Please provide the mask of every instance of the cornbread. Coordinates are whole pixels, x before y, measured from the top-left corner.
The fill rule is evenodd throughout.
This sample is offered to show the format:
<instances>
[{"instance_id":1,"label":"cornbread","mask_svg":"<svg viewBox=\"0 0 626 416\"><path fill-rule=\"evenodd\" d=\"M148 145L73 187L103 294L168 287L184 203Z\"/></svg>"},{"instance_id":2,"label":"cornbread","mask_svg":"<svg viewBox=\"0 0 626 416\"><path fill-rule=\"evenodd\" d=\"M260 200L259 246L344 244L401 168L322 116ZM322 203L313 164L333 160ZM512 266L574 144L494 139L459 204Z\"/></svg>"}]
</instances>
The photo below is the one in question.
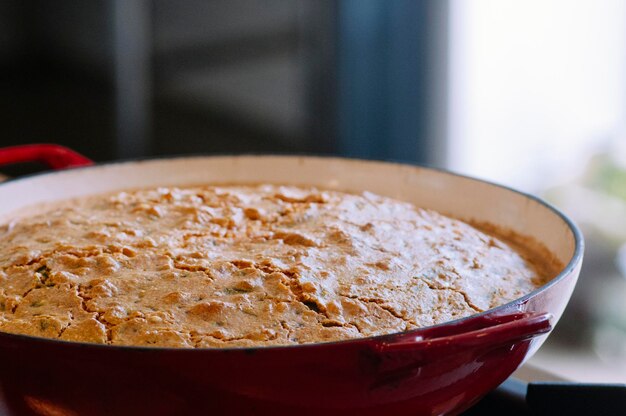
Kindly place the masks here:
<instances>
[{"instance_id":1,"label":"cornbread","mask_svg":"<svg viewBox=\"0 0 626 416\"><path fill-rule=\"evenodd\" d=\"M330 341L393 333L444 322L484 311L525 295L555 276L561 266L541 247L488 233L469 224L411 204L365 192L354 194L300 187L257 185L253 186L203 186L139 190L80 199L36 215L13 221L0 227L0 331L73 341L126 345L181 347L225 347L283 345Z\"/></svg>"}]
</instances>

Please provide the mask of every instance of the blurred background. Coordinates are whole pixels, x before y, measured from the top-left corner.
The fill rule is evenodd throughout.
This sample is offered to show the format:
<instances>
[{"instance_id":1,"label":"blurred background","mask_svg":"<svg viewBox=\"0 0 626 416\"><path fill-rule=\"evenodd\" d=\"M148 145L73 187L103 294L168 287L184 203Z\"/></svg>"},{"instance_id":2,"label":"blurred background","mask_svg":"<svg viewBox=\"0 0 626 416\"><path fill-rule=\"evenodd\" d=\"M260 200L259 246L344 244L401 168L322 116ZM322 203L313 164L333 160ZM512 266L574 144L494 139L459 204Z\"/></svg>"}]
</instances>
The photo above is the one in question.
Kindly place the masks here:
<instances>
[{"instance_id":1,"label":"blurred background","mask_svg":"<svg viewBox=\"0 0 626 416\"><path fill-rule=\"evenodd\" d=\"M570 214L582 226L587 239L587 253L579 287L557 330L533 361L542 367L573 380L626 382L626 6L622 0L530 0L524 1L502 0L185 0L1 0L0 5L0 146L40 142L65 144L98 161L178 154L252 152L336 154L345 156L399 160L431 165L492 180L543 196ZM22 174L21 166L4 173Z\"/></svg>"}]
</instances>

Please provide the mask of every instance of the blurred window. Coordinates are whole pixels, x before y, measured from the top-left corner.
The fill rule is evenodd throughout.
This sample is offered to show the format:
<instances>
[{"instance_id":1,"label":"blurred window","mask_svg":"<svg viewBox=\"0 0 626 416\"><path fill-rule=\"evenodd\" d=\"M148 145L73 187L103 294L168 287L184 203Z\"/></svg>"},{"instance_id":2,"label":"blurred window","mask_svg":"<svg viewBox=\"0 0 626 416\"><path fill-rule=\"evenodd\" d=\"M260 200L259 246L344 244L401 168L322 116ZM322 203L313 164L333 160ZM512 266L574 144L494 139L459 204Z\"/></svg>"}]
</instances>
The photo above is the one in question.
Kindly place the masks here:
<instances>
[{"instance_id":1,"label":"blurred window","mask_svg":"<svg viewBox=\"0 0 626 416\"><path fill-rule=\"evenodd\" d=\"M613 142L624 140L626 85L626 2L619 0L546 0L517 1L513 0L458 0L450 2L450 86L448 164L452 169L491 179L531 191L539 191L579 175L591 153L605 150Z\"/></svg>"}]
</instances>

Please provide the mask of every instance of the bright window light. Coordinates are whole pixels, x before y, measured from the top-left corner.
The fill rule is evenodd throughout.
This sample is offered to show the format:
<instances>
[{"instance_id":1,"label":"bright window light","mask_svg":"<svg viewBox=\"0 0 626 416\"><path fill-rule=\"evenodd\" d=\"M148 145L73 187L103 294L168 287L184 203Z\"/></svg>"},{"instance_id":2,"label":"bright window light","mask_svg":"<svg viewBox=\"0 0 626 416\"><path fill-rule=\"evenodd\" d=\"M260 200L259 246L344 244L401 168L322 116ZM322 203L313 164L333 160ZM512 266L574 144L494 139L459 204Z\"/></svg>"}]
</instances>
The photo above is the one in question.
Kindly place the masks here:
<instances>
[{"instance_id":1,"label":"bright window light","mask_svg":"<svg viewBox=\"0 0 626 416\"><path fill-rule=\"evenodd\" d=\"M530 0L451 0L450 5L450 73L448 166L453 170L493 180L530 191L537 191L572 178L582 170L590 154L625 140L626 114L626 2L619 0Z\"/></svg>"}]
</instances>

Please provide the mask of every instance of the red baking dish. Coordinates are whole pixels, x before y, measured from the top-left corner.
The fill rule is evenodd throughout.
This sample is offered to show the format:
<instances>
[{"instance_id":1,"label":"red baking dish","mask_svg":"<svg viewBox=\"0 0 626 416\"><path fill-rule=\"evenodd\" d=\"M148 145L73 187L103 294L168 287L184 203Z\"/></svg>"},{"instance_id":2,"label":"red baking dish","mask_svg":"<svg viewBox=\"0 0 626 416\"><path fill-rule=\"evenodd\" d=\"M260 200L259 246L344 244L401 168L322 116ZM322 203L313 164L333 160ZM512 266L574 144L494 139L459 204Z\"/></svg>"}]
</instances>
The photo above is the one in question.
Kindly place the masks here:
<instances>
[{"instance_id":1,"label":"red baking dish","mask_svg":"<svg viewBox=\"0 0 626 416\"><path fill-rule=\"evenodd\" d=\"M356 412L360 415L453 415L462 412L503 381L538 349L562 314L576 283L583 257L583 239L579 230L567 217L542 200L507 188L443 171L399 164L323 157L256 156L183 157L87 166L90 161L66 149L50 145L0 149L0 164L34 159L46 162L55 168L81 167L8 181L0 185L0 221L20 214L26 207L76 197L130 188L215 183L275 183L305 185L356 192L365 190L408 201L461 218L484 221L537 239L566 265L559 275L539 289L515 301L474 316L409 332L337 342L278 347L215 349L178 349L110 346L68 342L0 333L0 381L7 414L70 415L140 415L224 414L251 415L343 415Z\"/></svg>"}]
</instances>

